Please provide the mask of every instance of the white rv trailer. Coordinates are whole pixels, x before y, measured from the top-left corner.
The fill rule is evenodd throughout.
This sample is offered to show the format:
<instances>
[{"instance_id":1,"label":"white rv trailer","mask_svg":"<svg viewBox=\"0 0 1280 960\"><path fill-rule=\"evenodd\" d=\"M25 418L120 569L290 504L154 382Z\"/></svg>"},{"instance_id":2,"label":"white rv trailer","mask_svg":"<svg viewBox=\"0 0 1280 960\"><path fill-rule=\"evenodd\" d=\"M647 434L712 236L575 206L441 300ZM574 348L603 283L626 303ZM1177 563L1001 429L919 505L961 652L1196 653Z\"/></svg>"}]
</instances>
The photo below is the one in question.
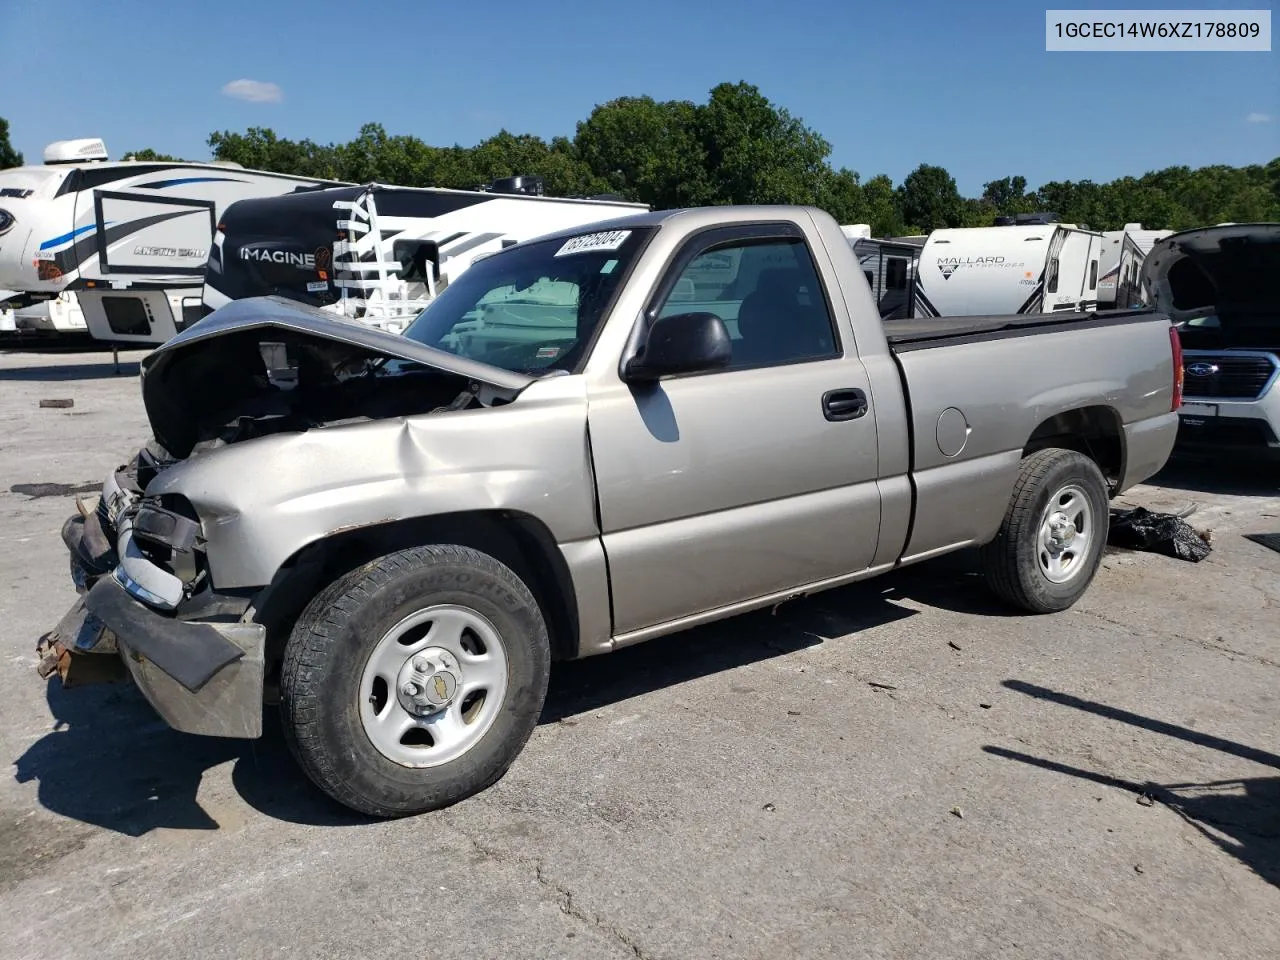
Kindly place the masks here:
<instances>
[{"instance_id":1,"label":"white rv trailer","mask_svg":"<svg viewBox=\"0 0 1280 960\"><path fill-rule=\"evenodd\" d=\"M900 319L910 315L913 287L920 255L927 236L909 236L890 238L875 238L865 237L853 240L851 244L878 307L882 320Z\"/></svg>"},{"instance_id":2,"label":"white rv trailer","mask_svg":"<svg viewBox=\"0 0 1280 960\"><path fill-rule=\"evenodd\" d=\"M14 329L23 332L66 335L73 334L85 335L88 330L76 293L64 290L52 299L33 300L20 295L13 300L10 309Z\"/></svg>"},{"instance_id":3,"label":"white rv trailer","mask_svg":"<svg viewBox=\"0 0 1280 960\"><path fill-rule=\"evenodd\" d=\"M1120 231L1103 231L1101 252L1099 258L1098 300L1100 309L1125 308L1133 298L1121 295L1121 285L1131 294L1138 289L1142 262L1155 243L1167 236L1173 231L1144 229L1140 223L1127 223Z\"/></svg>"},{"instance_id":4,"label":"white rv trailer","mask_svg":"<svg viewBox=\"0 0 1280 960\"><path fill-rule=\"evenodd\" d=\"M73 292L64 290L52 299L41 299L20 291L0 290L0 332L34 332L44 334L87 334L87 328L78 299Z\"/></svg>"},{"instance_id":5,"label":"white rv trailer","mask_svg":"<svg viewBox=\"0 0 1280 960\"><path fill-rule=\"evenodd\" d=\"M9 301L16 296L20 296L17 291L5 290L0 290L0 334L13 332L17 329L12 307Z\"/></svg>"},{"instance_id":6,"label":"white rv trailer","mask_svg":"<svg viewBox=\"0 0 1280 960\"><path fill-rule=\"evenodd\" d=\"M243 198L279 195L336 183L251 170L229 163L110 162L101 139L59 141L44 149L44 164L0 170L0 285L25 295L25 306L74 292L89 332L98 340L146 345L163 343L199 314L199 294L216 219L228 205Z\"/></svg>"},{"instance_id":7,"label":"white rv trailer","mask_svg":"<svg viewBox=\"0 0 1280 960\"><path fill-rule=\"evenodd\" d=\"M397 187L379 184L318 190L301 194L242 201L230 206L220 219L210 253L201 307L206 313L236 299L271 294L287 296L399 334L439 291L481 256L550 232L644 211L649 207L615 198L555 198L542 196L539 177L514 177L478 190Z\"/></svg>"},{"instance_id":8,"label":"white rv trailer","mask_svg":"<svg viewBox=\"0 0 1280 960\"><path fill-rule=\"evenodd\" d=\"M920 255L914 288L913 317L958 316L1091 310L1097 309L1098 260L1102 234L1069 224L1046 223L1029 225L937 229L930 234Z\"/></svg>"}]
</instances>

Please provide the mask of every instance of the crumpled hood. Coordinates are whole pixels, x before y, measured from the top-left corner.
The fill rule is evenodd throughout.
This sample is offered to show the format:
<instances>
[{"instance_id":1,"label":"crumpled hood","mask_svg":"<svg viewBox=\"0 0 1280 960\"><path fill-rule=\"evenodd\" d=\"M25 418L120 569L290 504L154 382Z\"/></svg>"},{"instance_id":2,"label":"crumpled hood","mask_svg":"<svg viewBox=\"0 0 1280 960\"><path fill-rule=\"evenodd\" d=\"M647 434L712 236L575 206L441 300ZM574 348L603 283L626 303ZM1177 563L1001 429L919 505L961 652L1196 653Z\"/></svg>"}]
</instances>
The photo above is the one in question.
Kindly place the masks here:
<instances>
[{"instance_id":1,"label":"crumpled hood","mask_svg":"<svg viewBox=\"0 0 1280 960\"><path fill-rule=\"evenodd\" d=\"M140 364L143 402L156 440L172 455L182 459L204 438L211 423L233 419L297 414L296 422L315 422L361 415L405 415L419 411L407 408L369 412L383 383L360 378L359 397L352 398L353 388L343 387L343 372L382 359L403 360L515 394L533 382L535 378L470 360L279 296L236 300L214 311L145 357ZM267 343L283 343L299 380L294 391L282 391L272 380L262 348ZM383 391L394 405L394 391Z\"/></svg>"},{"instance_id":2,"label":"crumpled hood","mask_svg":"<svg viewBox=\"0 0 1280 960\"><path fill-rule=\"evenodd\" d=\"M1154 244L1143 264L1142 277L1158 311L1168 314L1175 323L1216 312L1224 326L1241 322L1253 328L1262 324L1280 328L1280 223L1222 225L1185 231L1168 236Z\"/></svg>"}]
</instances>

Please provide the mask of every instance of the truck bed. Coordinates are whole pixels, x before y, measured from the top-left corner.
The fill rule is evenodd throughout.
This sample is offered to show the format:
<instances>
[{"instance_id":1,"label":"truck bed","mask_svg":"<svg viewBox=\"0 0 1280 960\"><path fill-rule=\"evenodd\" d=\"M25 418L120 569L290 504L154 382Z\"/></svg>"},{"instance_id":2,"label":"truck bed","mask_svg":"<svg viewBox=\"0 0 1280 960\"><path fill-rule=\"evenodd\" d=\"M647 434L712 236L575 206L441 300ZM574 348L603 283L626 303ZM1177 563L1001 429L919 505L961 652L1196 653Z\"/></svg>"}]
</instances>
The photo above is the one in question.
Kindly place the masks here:
<instances>
[{"instance_id":1,"label":"truck bed","mask_svg":"<svg viewBox=\"0 0 1280 960\"><path fill-rule=\"evenodd\" d=\"M1094 312L1067 311L1020 315L991 315L915 318L886 321L883 326L890 347L897 352L960 342L973 342L1034 334L1052 328L1065 330L1107 326L1151 320L1155 312L1148 310L1110 310Z\"/></svg>"}]
</instances>

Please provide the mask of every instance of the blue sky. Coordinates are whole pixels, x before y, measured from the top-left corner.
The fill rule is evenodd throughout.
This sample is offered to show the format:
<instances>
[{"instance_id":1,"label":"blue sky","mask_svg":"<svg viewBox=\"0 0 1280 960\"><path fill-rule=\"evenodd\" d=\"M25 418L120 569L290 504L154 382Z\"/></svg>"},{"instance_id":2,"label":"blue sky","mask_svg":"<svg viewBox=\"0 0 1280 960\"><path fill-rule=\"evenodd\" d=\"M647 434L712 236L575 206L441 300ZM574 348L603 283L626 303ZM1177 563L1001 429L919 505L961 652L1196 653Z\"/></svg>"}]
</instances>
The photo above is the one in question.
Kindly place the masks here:
<instances>
[{"instance_id":1,"label":"blue sky","mask_svg":"<svg viewBox=\"0 0 1280 960\"><path fill-rule=\"evenodd\" d=\"M1280 53L1046 53L1043 4L997 0L858 4L840 0L602 3L538 0L331 2L324 0L167 0L0 0L1 115L10 121L13 144L36 163L47 141L102 135L113 156L145 146L197 160L209 157L205 139L214 130L269 126L282 136L329 142L351 139L368 120L436 144L472 144L502 128L548 136L572 133L594 105L624 94L702 101L716 82L746 80L824 135L833 146L832 161L868 176L884 171L897 182L921 161L950 169L965 194L977 194L985 180L1021 173L1034 186L1051 179L1107 179L1175 164L1254 163L1280 156ZM278 85L281 99L251 102L221 92L236 79ZM1176 4L1165 8L1268 8L1261 0Z\"/></svg>"}]
</instances>

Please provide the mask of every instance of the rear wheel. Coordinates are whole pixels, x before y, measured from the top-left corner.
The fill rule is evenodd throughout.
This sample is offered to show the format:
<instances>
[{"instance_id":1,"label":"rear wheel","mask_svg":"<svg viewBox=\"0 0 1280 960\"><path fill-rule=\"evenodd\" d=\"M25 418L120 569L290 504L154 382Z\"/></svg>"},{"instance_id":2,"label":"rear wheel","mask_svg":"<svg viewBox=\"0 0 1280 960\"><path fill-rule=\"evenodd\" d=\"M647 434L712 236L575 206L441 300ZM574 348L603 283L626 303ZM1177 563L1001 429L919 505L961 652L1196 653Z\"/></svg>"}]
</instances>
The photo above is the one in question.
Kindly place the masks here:
<instances>
[{"instance_id":1,"label":"rear wheel","mask_svg":"<svg viewBox=\"0 0 1280 960\"><path fill-rule=\"evenodd\" d=\"M1031 613L1050 613L1070 608L1086 590L1100 565L1109 525L1109 504L1106 481L1094 461L1076 451L1054 448L1039 451L1024 458L1003 522L995 539L982 548L981 555L986 580L998 597Z\"/></svg>"},{"instance_id":2,"label":"rear wheel","mask_svg":"<svg viewBox=\"0 0 1280 960\"><path fill-rule=\"evenodd\" d=\"M320 788L347 807L376 816L401 816L444 807L485 789L505 773L534 730L545 697L550 665L549 639L539 607L527 587L510 569L484 553L457 546L426 546L390 554L347 574L319 594L302 614L287 645L281 675L281 703L286 739L302 767Z\"/></svg>"}]
</instances>

